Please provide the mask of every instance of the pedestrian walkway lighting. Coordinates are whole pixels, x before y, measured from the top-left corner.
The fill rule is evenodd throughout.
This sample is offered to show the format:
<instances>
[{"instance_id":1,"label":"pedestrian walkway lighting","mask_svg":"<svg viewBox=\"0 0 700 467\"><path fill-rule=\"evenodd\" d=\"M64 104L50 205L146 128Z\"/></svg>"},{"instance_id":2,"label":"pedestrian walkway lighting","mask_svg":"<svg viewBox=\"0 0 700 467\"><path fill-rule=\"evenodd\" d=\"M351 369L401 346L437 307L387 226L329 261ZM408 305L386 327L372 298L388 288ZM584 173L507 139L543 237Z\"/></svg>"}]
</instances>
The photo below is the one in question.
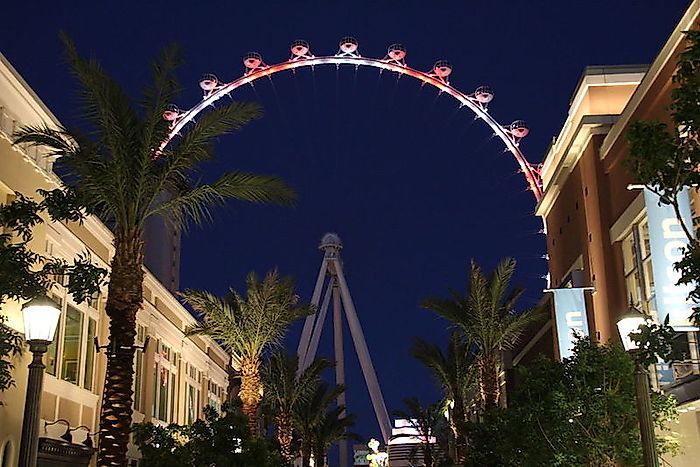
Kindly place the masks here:
<instances>
[{"instance_id":1,"label":"pedestrian walkway lighting","mask_svg":"<svg viewBox=\"0 0 700 467\"><path fill-rule=\"evenodd\" d=\"M33 356L29 366L28 379L21 438L19 457L19 467L33 467L37 465L40 404L43 385L44 368L43 356L53 340L61 311L59 306L47 297L43 296L30 300L23 308L25 339Z\"/></svg>"},{"instance_id":2,"label":"pedestrian walkway lighting","mask_svg":"<svg viewBox=\"0 0 700 467\"><path fill-rule=\"evenodd\" d=\"M639 343L634 341L632 337L641 332L640 327L646 323L649 319L631 302L627 313L620 318L617 325L624 348L633 358L635 367L634 378L638 419L640 428L644 463L644 467L659 467L659 461L657 452L650 398L649 372L639 361L636 355L639 349Z\"/></svg>"}]
</instances>

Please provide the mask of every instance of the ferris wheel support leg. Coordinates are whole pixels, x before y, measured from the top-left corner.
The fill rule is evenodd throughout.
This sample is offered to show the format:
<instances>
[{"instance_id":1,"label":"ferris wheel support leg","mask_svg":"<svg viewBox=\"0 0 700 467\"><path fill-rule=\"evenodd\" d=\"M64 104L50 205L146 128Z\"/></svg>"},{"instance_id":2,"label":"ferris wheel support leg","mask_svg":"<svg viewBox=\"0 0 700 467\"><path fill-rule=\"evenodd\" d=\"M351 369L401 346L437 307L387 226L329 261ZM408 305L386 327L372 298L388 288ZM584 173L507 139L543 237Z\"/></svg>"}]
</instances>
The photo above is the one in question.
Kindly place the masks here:
<instances>
[{"instance_id":1,"label":"ferris wheel support leg","mask_svg":"<svg viewBox=\"0 0 700 467\"><path fill-rule=\"evenodd\" d=\"M341 294L337 282L334 278L328 289L332 289L333 301L334 347L336 363L335 370L336 384L345 386L344 350L343 331L343 321L341 303ZM340 467L348 467L348 442L346 438L339 442L339 447ZM337 402L338 406L346 407L346 394L343 392L338 395ZM344 409L341 415L346 416L346 412Z\"/></svg>"},{"instance_id":2,"label":"ferris wheel support leg","mask_svg":"<svg viewBox=\"0 0 700 467\"><path fill-rule=\"evenodd\" d=\"M388 413L381 391L364 336L343 272L342 267L337 261L333 260L338 279L343 305L353 340L354 346L358 356L376 416L380 426L385 443L388 442L391 434L391 425Z\"/></svg>"},{"instance_id":3,"label":"ferris wheel support leg","mask_svg":"<svg viewBox=\"0 0 700 467\"><path fill-rule=\"evenodd\" d=\"M308 350L311 335L316 317L316 313L310 315L306 318L299 344L297 352L300 365L303 365L306 360L306 354ZM324 257L317 279L313 294L311 304L318 308L318 306L328 266L328 260Z\"/></svg>"},{"instance_id":4,"label":"ferris wheel support leg","mask_svg":"<svg viewBox=\"0 0 700 467\"><path fill-rule=\"evenodd\" d=\"M318 316L315 323L308 350L307 349L305 360L301 368L307 368L315 358L320 340L320 336L324 326L331 297L332 291L332 286L335 281L332 277L324 295L323 303L317 313Z\"/></svg>"}]
</instances>

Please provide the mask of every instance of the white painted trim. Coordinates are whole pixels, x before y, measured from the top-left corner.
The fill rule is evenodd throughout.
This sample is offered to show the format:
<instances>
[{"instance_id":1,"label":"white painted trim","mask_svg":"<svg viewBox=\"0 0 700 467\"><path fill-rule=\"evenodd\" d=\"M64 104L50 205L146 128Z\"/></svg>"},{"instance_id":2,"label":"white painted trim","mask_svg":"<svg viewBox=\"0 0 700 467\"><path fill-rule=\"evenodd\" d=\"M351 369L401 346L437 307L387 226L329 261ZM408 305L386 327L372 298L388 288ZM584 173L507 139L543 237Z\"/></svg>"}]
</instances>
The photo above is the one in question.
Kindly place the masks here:
<instances>
[{"instance_id":1,"label":"white painted trim","mask_svg":"<svg viewBox=\"0 0 700 467\"><path fill-rule=\"evenodd\" d=\"M623 129L627 127L630 122L632 115L636 110L641 102L646 96L653 83L656 81L661 71L667 64L676 49L677 49L684 37L683 32L692 28L695 21L700 14L700 0L693 0L683 16L659 53L623 111L619 120L613 127L603 142L600 149L600 158L603 159L608 155L610 149L615 142L621 136Z\"/></svg>"},{"instance_id":2,"label":"white painted trim","mask_svg":"<svg viewBox=\"0 0 700 467\"><path fill-rule=\"evenodd\" d=\"M562 155L558 160L557 165L547 183L543 188L543 194L541 199L536 206L535 213L541 217L546 217L557 199L560 192L560 188L566 181L588 146L593 136L607 133L614 120L614 116L606 115L587 115L582 118L579 125L565 150Z\"/></svg>"},{"instance_id":3,"label":"white painted trim","mask_svg":"<svg viewBox=\"0 0 700 467\"><path fill-rule=\"evenodd\" d=\"M633 225L643 214L646 210L643 190L638 195L615 222L609 230L610 238L612 243L620 241L628 234Z\"/></svg>"}]
</instances>

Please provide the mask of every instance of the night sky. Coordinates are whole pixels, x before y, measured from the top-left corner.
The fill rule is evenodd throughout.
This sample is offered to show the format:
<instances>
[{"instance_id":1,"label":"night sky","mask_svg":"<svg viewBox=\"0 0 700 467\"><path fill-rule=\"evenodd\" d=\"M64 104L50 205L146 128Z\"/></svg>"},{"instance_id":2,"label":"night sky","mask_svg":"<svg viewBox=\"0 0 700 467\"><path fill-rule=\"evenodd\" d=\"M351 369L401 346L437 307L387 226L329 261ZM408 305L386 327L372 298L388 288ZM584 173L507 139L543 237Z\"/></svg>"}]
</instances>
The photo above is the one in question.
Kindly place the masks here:
<instances>
[{"instance_id":1,"label":"night sky","mask_svg":"<svg viewBox=\"0 0 700 467\"><path fill-rule=\"evenodd\" d=\"M280 74L237 92L235 99L260 101L266 116L218 143L219 160L208 167L209 177L232 168L279 175L300 193L296 208L249 206L234 202L215 212L215 224L190 232L183 242L181 287L225 292L229 286L240 289L247 271L264 272L273 267L296 278L300 295L309 301L321 259L317 244L324 231L338 231L344 242L345 271L389 410L400 408L402 398L415 395L430 403L440 395L427 373L408 353L412 335L443 342L448 324L417 305L422 298L464 288L471 257L490 270L501 257L513 256L520 262L516 281L528 288L521 307L533 306L541 296L546 270L541 222L533 216L534 200L515 162L485 124L451 98L410 79L372 68L330 67ZM569 101L585 65L650 64L686 8L688 0L540 1L380 1L186 2L175 0L167 2L4 2L0 50L63 123L76 123L74 84L62 58L57 32L65 29L84 53L93 52L134 95L148 76L148 62L165 43L180 43L186 63L179 72L185 90L177 105L186 109L202 97L197 82L202 73L214 73L227 82L243 74L242 55L257 50L269 64L287 60L292 40L307 39L315 55L333 55L342 36L356 36L362 56L384 57L387 46L398 41L408 49L407 64L428 71L437 59L448 59L454 68L450 82L465 93L487 84L496 92L489 111L503 124L525 118L532 131L520 146L531 162L538 163L566 117ZM346 347L349 410L359 416L356 431L368 437L380 435L348 333ZM333 330L328 325L320 351L330 356ZM290 329L288 347L296 350L301 324Z\"/></svg>"}]
</instances>

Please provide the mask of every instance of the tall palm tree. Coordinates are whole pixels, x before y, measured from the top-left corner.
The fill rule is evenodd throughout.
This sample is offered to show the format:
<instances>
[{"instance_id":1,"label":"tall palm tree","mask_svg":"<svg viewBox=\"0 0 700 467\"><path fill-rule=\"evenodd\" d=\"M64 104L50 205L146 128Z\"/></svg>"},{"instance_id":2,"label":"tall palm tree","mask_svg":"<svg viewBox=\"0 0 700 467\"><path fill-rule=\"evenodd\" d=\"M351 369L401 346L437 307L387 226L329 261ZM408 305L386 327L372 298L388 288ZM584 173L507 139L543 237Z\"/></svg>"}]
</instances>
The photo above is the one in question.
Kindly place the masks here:
<instances>
[{"instance_id":1,"label":"tall palm tree","mask_svg":"<svg viewBox=\"0 0 700 467\"><path fill-rule=\"evenodd\" d=\"M243 413L247 415L251 436L257 436L257 412L262 399L263 389L260 368L264 352L281 344L281 340L290 323L313 312L313 307L298 303L298 297L294 292L294 284L291 278L280 278L276 270L272 270L260 281L253 272L246 277L246 297L233 290L225 298L219 298L206 291L188 290L181 295L202 317L198 324L188 330L189 335L204 334L220 341L224 348L231 353L240 365L241 381L239 396L243 404Z\"/></svg>"},{"instance_id":2,"label":"tall palm tree","mask_svg":"<svg viewBox=\"0 0 700 467\"><path fill-rule=\"evenodd\" d=\"M302 467L309 467L311 456L314 450L314 441L316 438L316 432L324 419L328 410L335 402L338 396L345 391L345 387L341 385L331 387L328 383L319 381L314 390L311 396L296 406L293 419L295 430L298 434L300 442L300 453L302 461Z\"/></svg>"},{"instance_id":3,"label":"tall palm tree","mask_svg":"<svg viewBox=\"0 0 700 467\"><path fill-rule=\"evenodd\" d=\"M436 467L442 459L444 451L441 451L441 443L443 439L445 421L444 414L444 404L433 404L423 407L418 398L408 398L403 400L407 410L397 410L393 412L394 417L408 421L414 433L404 433L392 436L392 439L409 438L417 437L419 442L413 449L410 457L416 460L416 456L419 450L421 452L422 462L425 467Z\"/></svg>"},{"instance_id":4,"label":"tall palm tree","mask_svg":"<svg viewBox=\"0 0 700 467\"><path fill-rule=\"evenodd\" d=\"M162 117L163 111L178 95L180 88L173 74L180 62L176 48L166 48L152 66L152 83L146 87L140 100L134 103L125 90L93 59L82 58L71 40L62 35L70 68L79 82L81 129L42 125L24 127L15 134L15 143L47 148L50 156L58 157L56 168L66 184L66 189L74 192L90 211L97 214L114 232L114 246L105 312L110 319L109 353L100 419L100 432L97 462L99 466L125 466L132 416L132 391L136 314L143 304L144 254L143 230L146 219L161 215L181 228L192 222L199 223L210 218L208 208L230 198L256 202L290 203L294 197L292 191L278 179L231 171L210 183L200 183L202 163L213 159L213 143L218 137L231 132L260 116L259 106L246 103L230 103L213 110L193 124L186 135L162 151L155 151L168 134L168 126Z\"/></svg>"},{"instance_id":5,"label":"tall palm tree","mask_svg":"<svg viewBox=\"0 0 700 467\"><path fill-rule=\"evenodd\" d=\"M515 310L515 303L524 291L519 287L511 288L511 281L516 265L515 260L510 258L502 261L487 279L479 266L472 260L467 293L463 296L453 291L451 299L425 299L422 304L425 308L430 309L452 322L456 327L460 328L477 349L476 362L478 370L481 396L484 407L489 409L498 405L500 394L500 379L501 353L514 347L528 326L541 317L538 309L530 309L518 314Z\"/></svg>"},{"instance_id":6,"label":"tall palm tree","mask_svg":"<svg viewBox=\"0 0 700 467\"><path fill-rule=\"evenodd\" d=\"M451 333L446 353L437 345L420 338L415 338L411 350L412 355L429 369L442 389L445 400L449 405L451 434L454 441L453 456L458 462L464 454L463 449L466 441L463 429L466 419L466 408L477 394L477 381L476 368L474 364L475 355L473 347L470 341L464 337L461 331L456 330Z\"/></svg>"},{"instance_id":7,"label":"tall palm tree","mask_svg":"<svg viewBox=\"0 0 700 467\"><path fill-rule=\"evenodd\" d=\"M325 467L325 462L328 450L334 443L342 440L349 439L360 440L360 436L347 430L355 424L356 416L345 414L346 409L343 405L330 409L323 413L315 428L312 441L312 448L314 463L314 467Z\"/></svg>"},{"instance_id":8,"label":"tall palm tree","mask_svg":"<svg viewBox=\"0 0 700 467\"><path fill-rule=\"evenodd\" d=\"M293 414L298 405L310 397L318 385L322 371L333 366L331 360L320 358L316 359L303 371L299 372L299 360L297 355L289 355L285 352L279 351L272 354L270 358L262 367L262 376L265 395L263 402L272 412L276 427L276 436L283 457L290 465L294 460L295 456L292 451L293 435Z\"/></svg>"}]
</instances>

